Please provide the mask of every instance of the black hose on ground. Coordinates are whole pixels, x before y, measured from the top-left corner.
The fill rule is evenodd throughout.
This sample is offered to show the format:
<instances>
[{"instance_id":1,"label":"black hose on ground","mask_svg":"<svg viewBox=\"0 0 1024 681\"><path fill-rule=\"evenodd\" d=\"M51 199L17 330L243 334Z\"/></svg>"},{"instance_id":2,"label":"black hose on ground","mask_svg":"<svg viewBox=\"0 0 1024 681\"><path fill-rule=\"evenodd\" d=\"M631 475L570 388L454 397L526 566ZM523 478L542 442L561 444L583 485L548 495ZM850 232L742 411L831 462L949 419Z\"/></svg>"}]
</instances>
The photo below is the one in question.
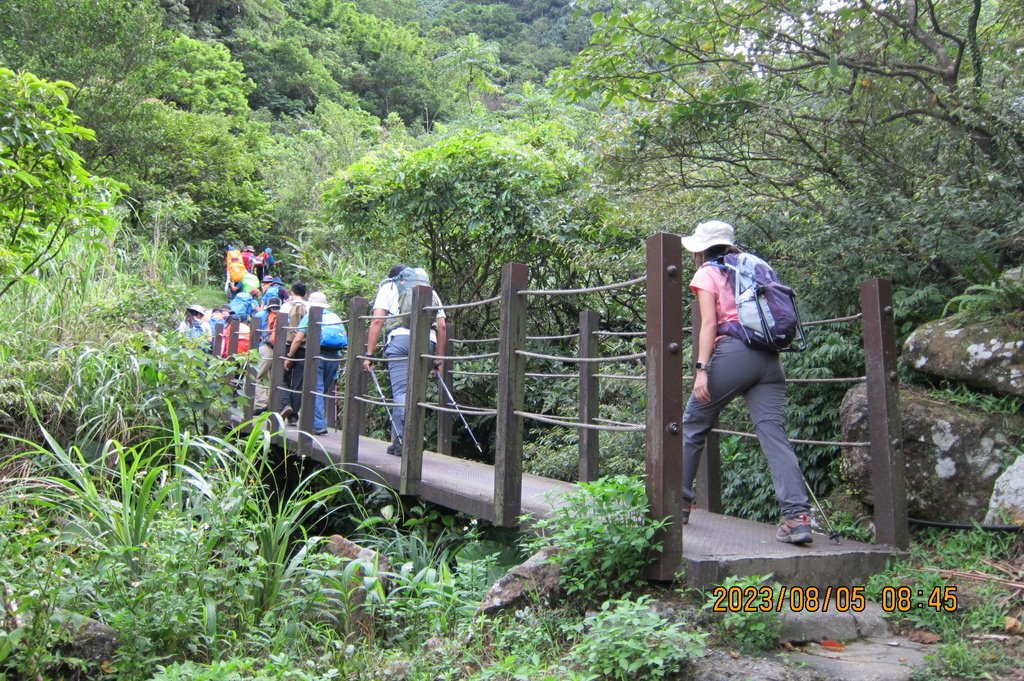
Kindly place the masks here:
<instances>
[{"instance_id":1,"label":"black hose on ground","mask_svg":"<svg viewBox=\"0 0 1024 681\"><path fill-rule=\"evenodd\" d=\"M908 517L909 523L925 527L934 527L944 529L965 530L969 530L977 528L987 531L998 532L1019 532L1024 530L1024 525L986 525L975 523L955 523L926 520Z\"/></svg>"}]
</instances>

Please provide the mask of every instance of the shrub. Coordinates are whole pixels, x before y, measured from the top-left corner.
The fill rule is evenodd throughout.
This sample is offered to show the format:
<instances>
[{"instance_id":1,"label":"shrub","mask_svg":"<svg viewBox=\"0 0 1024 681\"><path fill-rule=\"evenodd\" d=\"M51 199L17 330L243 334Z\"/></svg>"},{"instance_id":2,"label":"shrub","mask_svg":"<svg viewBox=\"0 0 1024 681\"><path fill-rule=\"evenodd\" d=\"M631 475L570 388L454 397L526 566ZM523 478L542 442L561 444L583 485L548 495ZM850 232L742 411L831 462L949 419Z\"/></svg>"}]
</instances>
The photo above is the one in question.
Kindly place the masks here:
<instances>
[{"instance_id":1,"label":"shrub","mask_svg":"<svg viewBox=\"0 0 1024 681\"><path fill-rule=\"evenodd\" d=\"M767 612L757 611L749 612L742 608L736 609L729 608L720 622L719 630L722 636L742 651L748 653L754 653L774 648L778 645L781 629L778 613L773 610ZM762 576L755 575L745 577L731 576L725 579L719 588L712 592L702 608L709 611L719 600L719 589L724 589L727 595L735 590L742 594L753 593L749 590L760 593L760 589L769 588L776 592L771 602L775 602L778 595L779 586L766 587L765 583L772 578L772 574Z\"/></svg>"},{"instance_id":2,"label":"shrub","mask_svg":"<svg viewBox=\"0 0 1024 681\"><path fill-rule=\"evenodd\" d=\"M652 607L648 596L642 596L634 601L627 598L607 601L602 604L600 612L586 617L583 622L570 625L570 631L576 642L567 659L582 669L604 678L620 680L645 679L660 679L678 673L689 660L701 656L706 634L687 631L683 623L673 623L666 620Z\"/></svg>"},{"instance_id":3,"label":"shrub","mask_svg":"<svg viewBox=\"0 0 1024 681\"><path fill-rule=\"evenodd\" d=\"M552 558L560 564L562 585L568 595L596 601L608 595L625 593L641 579L652 554L661 551L661 544L655 537L667 524L666 520L648 519L649 507L642 478L617 476L604 478L591 483L580 483L579 490L565 496L563 505L548 517L536 521L533 526L540 535L526 541L533 552L550 543L561 551Z\"/></svg>"}]
</instances>

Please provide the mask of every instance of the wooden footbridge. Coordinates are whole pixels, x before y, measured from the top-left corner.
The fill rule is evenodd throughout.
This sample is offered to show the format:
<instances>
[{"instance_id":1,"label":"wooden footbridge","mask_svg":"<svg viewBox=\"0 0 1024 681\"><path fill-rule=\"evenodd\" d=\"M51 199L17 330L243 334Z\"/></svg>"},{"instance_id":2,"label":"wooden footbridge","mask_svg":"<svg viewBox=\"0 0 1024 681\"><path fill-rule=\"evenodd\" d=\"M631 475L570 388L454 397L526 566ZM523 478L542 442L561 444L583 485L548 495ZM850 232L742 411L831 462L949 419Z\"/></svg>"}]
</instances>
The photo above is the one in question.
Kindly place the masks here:
<instances>
[{"instance_id":1,"label":"wooden footbridge","mask_svg":"<svg viewBox=\"0 0 1024 681\"><path fill-rule=\"evenodd\" d=\"M682 417L690 376L685 375L689 329L683 323L688 276L678 235L655 234L646 241L646 272L636 279L599 287L571 290L530 290L529 269L520 263L503 266L500 294L491 299L444 306L449 317L486 305L499 305L500 327L497 338L449 340L440 377L448 387L459 363L494 361L495 396L494 407L451 405L443 389L436 404L427 399L433 355L429 353L428 334L434 314L429 287L417 287L410 317L410 358L402 457L387 455L387 442L364 436L366 409L399 406L367 396L368 374L362 370L369 312L366 298L354 297L348 307L349 350L337 389L315 393L320 347L321 308L311 308L299 423L292 429L276 417L268 423L273 439L326 465L337 465L364 479L377 481L400 492L504 526L515 526L524 513L540 516L557 512L561 497L576 485L523 472L523 431L526 420L579 431L579 481L596 480L600 471L599 431L645 432L646 486L653 517L677 518L682 508ZM909 543L899 420L891 289L888 281L873 279L860 285L862 312L850 317L805 322L805 326L861 324L866 361L864 375L830 379L792 379L788 382L867 383L870 437L864 442L815 442L793 439L793 443L870 449L877 544L869 545L844 539L837 545L820 533L809 546L795 547L774 541L775 526L722 516L719 439L722 434L754 436L716 429L709 440L698 478L698 506L687 525L671 524L662 538L664 549L648 573L654 579L671 580L683 570L690 585L702 586L720 582L725 576L772 573L785 583L821 586L860 584ZM633 332L601 331L597 312L581 312L579 333L553 340L579 339L576 356L551 356L529 350L529 342L554 339L526 335L529 301L557 296L580 295L629 288L646 295L646 328ZM527 373L526 359L578 366L578 371L564 377L578 382L578 417L531 413L524 408L529 381L552 376ZM471 421L481 416L494 417L496 440L493 465L452 456L453 419L459 411ZM600 417L599 382L619 380L645 382L646 405L643 423L625 423ZM280 405L284 374L285 334L278 333L269 380L269 405ZM643 342L643 352L611 357L600 356L598 340L612 335ZM332 404L333 421L326 435L313 436L311 403L319 395ZM427 410L437 411L437 452L423 448ZM244 383L243 422L252 418L256 387L250 370ZM457 350L488 342L498 345L495 352L468 354ZM601 365L627 364L629 373L600 373ZM228 342L237 347L237 321Z\"/></svg>"}]
</instances>

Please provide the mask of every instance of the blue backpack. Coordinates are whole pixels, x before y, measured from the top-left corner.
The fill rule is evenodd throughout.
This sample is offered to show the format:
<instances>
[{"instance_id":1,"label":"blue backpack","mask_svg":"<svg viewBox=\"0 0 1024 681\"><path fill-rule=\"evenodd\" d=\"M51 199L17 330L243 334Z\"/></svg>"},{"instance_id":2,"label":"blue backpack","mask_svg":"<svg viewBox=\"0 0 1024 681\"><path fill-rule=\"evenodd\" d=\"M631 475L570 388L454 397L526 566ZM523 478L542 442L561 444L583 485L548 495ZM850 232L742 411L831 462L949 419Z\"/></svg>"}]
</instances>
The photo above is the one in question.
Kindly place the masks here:
<instances>
[{"instance_id":1,"label":"blue backpack","mask_svg":"<svg viewBox=\"0 0 1024 681\"><path fill-rule=\"evenodd\" d=\"M239 317L240 320L245 321L251 316L255 305L255 301L249 293L244 292L240 292L232 298L228 305L232 313Z\"/></svg>"},{"instance_id":2,"label":"blue backpack","mask_svg":"<svg viewBox=\"0 0 1024 681\"><path fill-rule=\"evenodd\" d=\"M348 344L347 334L344 325L336 314L328 312L324 314L321 324L321 339L320 344L323 349L342 349L347 348Z\"/></svg>"},{"instance_id":3,"label":"blue backpack","mask_svg":"<svg viewBox=\"0 0 1024 681\"><path fill-rule=\"evenodd\" d=\"M807 346L793 289L780 282L775 270L765 261L749 252L735 254L731 253L707 263L725 271L735 296L739 321L720 324L718 328L719 333L737 338L753 348L777 353L785 351L796 352L805 350ZM798 346L792 346L795 339L801 340Z\"/></svg>"}]
</instances>

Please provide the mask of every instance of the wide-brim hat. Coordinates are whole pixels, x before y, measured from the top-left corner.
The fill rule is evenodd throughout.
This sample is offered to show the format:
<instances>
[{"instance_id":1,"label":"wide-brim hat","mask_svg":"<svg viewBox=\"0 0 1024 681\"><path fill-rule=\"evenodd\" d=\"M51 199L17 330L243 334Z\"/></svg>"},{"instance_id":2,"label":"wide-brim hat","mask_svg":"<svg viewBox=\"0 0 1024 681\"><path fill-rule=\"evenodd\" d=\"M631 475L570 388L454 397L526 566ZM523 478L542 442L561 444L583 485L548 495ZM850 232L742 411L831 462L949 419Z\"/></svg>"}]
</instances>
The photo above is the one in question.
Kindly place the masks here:
<instances>
[{"instance_id":1,"label":"wide-brim hat","mask_svg":"<svg viewBox=\"0 0 1024 681\"><path fill-rule=\"evenodd\" d=\"M271 275L265 275L262 279L263 284L264 283L273 283L275 282L275 278Z\"/></svg>"},{"instance_id":2,"label":"wide-brim hat","mask_svg":"<svg viewBox=\"0 0 1024 681\"><path fill-rule=\"evenodd\" d=\"M250 252L254 252L254 247L250 245L246 245L243 250L246 251Z\"/></svg>"},{"instance_id":3,"label":"wide-brim hat","mask_svg":"<svg viewBox=\"0 0 1024 681\"><path fill-rule=\"evenodd\" d=\"M187 305L186 310L191 311L205 317L207 315L207 311L200 305L197 304Z\"/></svg>"},{"instance_id":4,"label":"wide-brim hat","mask_svg":"<svg viewBox=\"0 0 1024 681\"><path fill-rule=\"evenodd\" d=\"M682 245L687 250L694 253L700 253L715 245L735 246L735 230L731 224L719 220L710 220L699 224L692 235L681 237Z\"/></svg>"},{"instance_id":5,"label":"wide-brim hat","mask_svg":"<svg viewBox=\"0 0 1024 681\"><path fill-rule=\"evenodd\" d=\"M275 296L271 296L267 301L265 307L270 310L275 310L280 309L281 305L281 299Z\"/></svg>"},{"instance_id":6,"label":"wide-brim hat","mask_svg":"<svg viewBox=\"0 0 1024 681\"><path fill-rule=\"evenodd\" d=\"M315 307L328 308L329 304L324 293L317 291L310 294L306 304L309 307Z\"/></svg>"}]
</instances>

